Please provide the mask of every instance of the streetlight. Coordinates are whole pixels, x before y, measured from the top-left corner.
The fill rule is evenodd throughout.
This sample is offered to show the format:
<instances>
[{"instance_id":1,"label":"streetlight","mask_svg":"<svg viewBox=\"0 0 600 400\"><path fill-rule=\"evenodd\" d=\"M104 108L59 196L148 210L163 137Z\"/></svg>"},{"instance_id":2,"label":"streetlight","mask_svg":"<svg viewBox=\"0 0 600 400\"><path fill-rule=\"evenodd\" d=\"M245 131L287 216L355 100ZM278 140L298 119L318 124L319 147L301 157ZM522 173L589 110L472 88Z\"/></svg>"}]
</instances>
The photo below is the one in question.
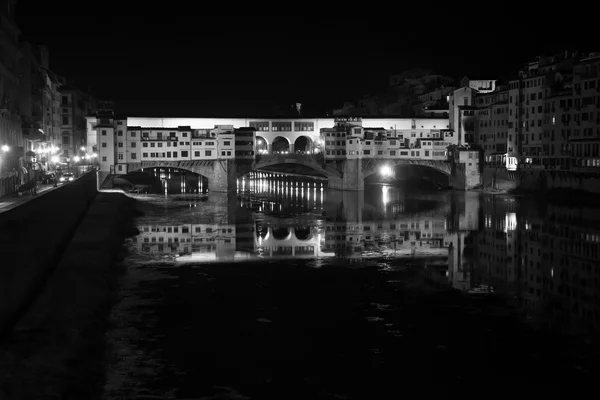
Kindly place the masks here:
<instances>
[{"instance_id":1,"label":"streetlight","mask_svg":"<svg viewBox=\"0 0 600 400\"><path fill-rule=\"evenodd\" d=\"M5 153L10 151L10 147L9 146L5 144L4 146L3 144L1 148L2 152L6 152Z\"/></svg>"},{"instance_id":2,"label":"streetlight","mask_svg":"<svg viewBox=\"0 0 600 400\"><path fill-rule=\"evenodd\" d=\"M82 152L85 152L86 148L83 146L81 146L80 149Z\"/></svg>"},{"instance_id":3,"label":"streetlight","mask_svg":"<svg viewBox=\"0 0 600 400\"><path fill-rule=\"evenodd\" d=\"M384 165L386 166L382 166L380 170L381 175L386 176L391 176L392 174L392 170L390 166Z\"/></svg>"},{"instance_id":4,"label":"streetlight","mask_svg":"<svg viewBox=\"0 0 600 400\"><path fill-rule=\"evenodd\" d=\"M82 159L78 156L75 156L73 159L76 163L80 161Z\"/></svg>"}]
</instances>

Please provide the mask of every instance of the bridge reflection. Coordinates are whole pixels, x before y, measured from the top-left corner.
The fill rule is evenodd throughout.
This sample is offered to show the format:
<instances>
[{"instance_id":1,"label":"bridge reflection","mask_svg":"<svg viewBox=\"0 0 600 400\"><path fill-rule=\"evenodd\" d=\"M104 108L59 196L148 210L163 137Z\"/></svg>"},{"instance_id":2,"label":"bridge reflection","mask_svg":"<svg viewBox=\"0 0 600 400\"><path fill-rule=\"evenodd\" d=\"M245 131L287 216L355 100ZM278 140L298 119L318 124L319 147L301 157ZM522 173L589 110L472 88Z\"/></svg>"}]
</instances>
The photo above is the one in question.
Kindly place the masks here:
<instances>
[{"instance_id":1,"label":"bridge reflection","mask_svg":"<svg viewBox=\"0 0 600 400\"><path fill-rule=\"evenodd\" d=\"M139 226L141 234L133 239L133 246L141 255L170 257L177 263L225 262L243 260L320 259L326 262L339 260L346 264L409 258L419 265L426 279L433 284L451 287L473 296L500 294L511 304L527 313L535 323L554 329L567 330L598 329L600 318L600 291L598 261L600 254L600 211L593 209L575 210L504 197L456 193L409 195L387 187L375 187L365 192L316 191L320 194L302 202L293 200L314 192L315 186L298 181L299 190L282 190L288 183L271 184L233 199L219 214L220 222L202 223L181 217L177 220L190 223L154 223L151 219Z\"/></svg>"}]
</instances>

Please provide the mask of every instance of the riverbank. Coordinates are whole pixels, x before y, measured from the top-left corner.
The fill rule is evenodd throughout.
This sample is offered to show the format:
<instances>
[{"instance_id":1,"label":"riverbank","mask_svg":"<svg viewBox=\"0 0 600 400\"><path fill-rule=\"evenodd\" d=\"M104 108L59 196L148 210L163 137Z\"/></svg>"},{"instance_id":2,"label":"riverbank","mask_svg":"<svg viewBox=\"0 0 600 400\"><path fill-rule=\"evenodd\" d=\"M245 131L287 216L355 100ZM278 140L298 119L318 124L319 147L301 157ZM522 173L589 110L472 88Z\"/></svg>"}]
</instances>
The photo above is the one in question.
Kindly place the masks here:
<instances>
[{"instance_id":1,"label":"riverbank","mask_svg":"<svg viewBox=\"0 0 600 400\"><path fill-rule=\"evenodd\" d=\"M137 233L132 223L136 213L134 200L122 194L114 193L99 193L89 209L41 292L26 313L18 322L0 350L0 388L7 399L33 399L50 398L73 399L93 399L99 397L104 382L105 336L108 315L117 290L117 278L123 272L118 260L123 258L122 244L125 238Z\"/></svg>"}]
</instances>

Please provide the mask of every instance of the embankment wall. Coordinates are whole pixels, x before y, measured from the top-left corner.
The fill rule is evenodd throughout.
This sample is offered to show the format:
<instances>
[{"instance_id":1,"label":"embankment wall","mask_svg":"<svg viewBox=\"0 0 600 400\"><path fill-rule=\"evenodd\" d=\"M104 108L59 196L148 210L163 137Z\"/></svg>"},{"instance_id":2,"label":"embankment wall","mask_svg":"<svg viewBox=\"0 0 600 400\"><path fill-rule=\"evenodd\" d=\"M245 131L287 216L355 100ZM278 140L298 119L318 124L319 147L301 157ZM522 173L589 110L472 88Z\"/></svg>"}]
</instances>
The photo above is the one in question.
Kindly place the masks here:
<instances>
[{"instance_id":1,"label":"embankment wall","mask_svg":"<svg viewBox=\"0 0 600 400\"><path fill-rule=\"evenodd\" d=\"M92 171L82 176L77 180L35 198L15 208L0 214L0 336L16 322L40 289L73 236L77 227L97 194L97 182L96 172Z\"/></svg>"},{"instance_id":2,"label":"embankment wall","mask_svg":"<svg viewBox=\"0 0 600 400\"><path fill-rule=\"evenodd\" d=\"M550 190L564 189L575 190L592 194L600 194L600 175L596 174L565 171L558 171L538 169L524 169L517 171L509 171L501 168L495 169L486 167L484 170L483 183L485 189L494 189L503 191L510 190L519 190L543 193Z\"/></svg>"}]
</instances>

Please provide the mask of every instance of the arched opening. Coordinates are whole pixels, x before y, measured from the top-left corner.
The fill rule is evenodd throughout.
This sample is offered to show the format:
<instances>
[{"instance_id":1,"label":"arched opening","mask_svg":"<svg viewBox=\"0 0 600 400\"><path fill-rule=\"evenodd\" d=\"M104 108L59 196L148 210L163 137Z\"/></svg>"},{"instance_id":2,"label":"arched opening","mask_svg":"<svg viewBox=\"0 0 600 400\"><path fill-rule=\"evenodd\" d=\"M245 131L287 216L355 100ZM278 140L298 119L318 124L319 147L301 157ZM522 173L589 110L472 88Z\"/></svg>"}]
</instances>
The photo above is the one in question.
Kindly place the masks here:
<instances>
[{"instance_id":1,"label":"arched opening","mask_svg":"<svg viewBox=\"0 0 600 400\"><path fill-rule=\"evenodd\" d=\"M296 139L296 140L294 144L294 149L295 153L304 154L312 154L314 149L313 148L313 141L309 138L305 136L301 136Z\"/></svg>"},{"instance_id":2,"label":"arched opening","mask_svg":"<svg viewBox=\"0 0 600 400\"><path fill-rule=\"evenodd\" d=\"M297 239L302 240L309 240L312 236L310 227L296 227L295 229L294 227L294 232Z\"/></svg>"},{"instance_id":3,"label":"arched opening","mask_svg":"<svg viewBox=\"0 0 600 400\"><path fill-rule=\"evenodd\" d=\"M269 148L268 143L266 139L260 136L256 136L256 153L259 154L268 154L269 151L268 146Z\"/></svg>"},{"instance_id":4,"label":"arched opening","mask_svg":"<svg viewBox=\"0 0 600 400\"><path fill-rule=\"evenodd\" d=\"M288 238L290 234L289 228L285 227L275 227L277 228L272 228L272 234L274 239L277 240L284 240Z\"/></svg>"},{"instance_id":5,"label":"arched opening","mask_svg":"<svg viewBox=\"0 0 600 400\"><path fill-rule=\"evenodd\" d=\"M288 139L284 137L278 136L273 140L272 149L272 153L275 154L288 154L290 151L290 144Z\"/></svg>"},{"instance_id":6,"label":"arched opening","mask_svg":"<svg viewBox=\"0 0 600 400\"><path fill-rule=\"evenodd\" d=\"M171 167L151 167L129 172L121 176L122 180L122 187L124 190L131 191L138 193L159 194L180 194L207 193L208 189L208 179L202 175L183 169Z\"/></svg>"}]
</instances>

